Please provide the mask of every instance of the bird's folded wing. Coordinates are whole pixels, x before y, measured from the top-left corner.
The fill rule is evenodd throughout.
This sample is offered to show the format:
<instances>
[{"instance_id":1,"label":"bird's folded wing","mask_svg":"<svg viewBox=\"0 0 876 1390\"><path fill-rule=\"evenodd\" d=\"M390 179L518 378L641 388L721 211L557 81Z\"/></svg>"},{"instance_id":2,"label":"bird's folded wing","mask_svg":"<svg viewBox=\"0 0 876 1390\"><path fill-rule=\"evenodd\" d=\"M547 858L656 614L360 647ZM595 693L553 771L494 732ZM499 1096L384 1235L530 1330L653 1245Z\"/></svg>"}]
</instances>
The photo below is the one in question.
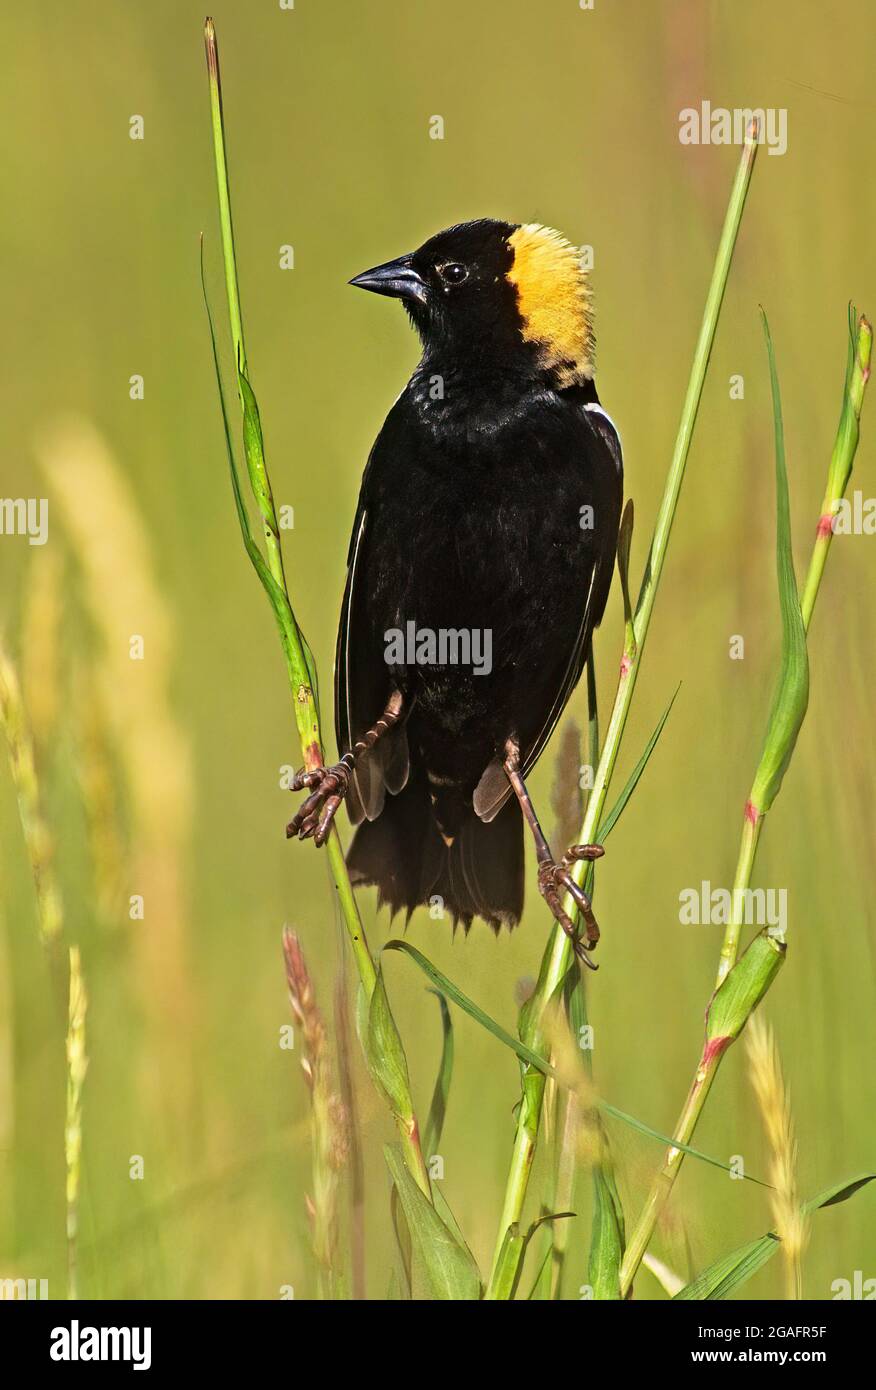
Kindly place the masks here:
<instances>
[{"instance_id":1,"label":"bird's folded wing","mask_svg":"<svg viewBox=\"0 0 876 1390\"><path fill-rule=\"evenodd\" d=\"M538 733L521 750L521 774L525 777L534 766L550 737L584 669L594 630L601 620L610 587L614 550L612 546L610 562L597 560L592 571L578 634L569 661L558 682L556 695L547 717ZM497 756L486 768L475 790L473 804L475 812L481 820L488 822L494 819L512 792L501 757ZM608 450L620 479L623 473L622 451L617 428L600 405L584 406L590 425Z\"/></svg>"},{"instance_id":2,"label":"bird's folded wing","mask_svg":"<svg viewBox=\"0 0 876 1390\"><path fill-rule=\"evenodd\" d=\"M386 666L374 658L374 643L369 641L365 625L364 596L360 582L357 586L369 514L360 502L350 544L347 578L341 613L335 661L335 710L337 743L341 754L346 753L382 714L389 693ZM372 748L357 759L346 801L348 813L354 825L364 819L375 820L382 811L387 790L394 794L406 785L409 772L408 740L404 724L400 724L382 737Z\"/></svg>"}]
</instances>

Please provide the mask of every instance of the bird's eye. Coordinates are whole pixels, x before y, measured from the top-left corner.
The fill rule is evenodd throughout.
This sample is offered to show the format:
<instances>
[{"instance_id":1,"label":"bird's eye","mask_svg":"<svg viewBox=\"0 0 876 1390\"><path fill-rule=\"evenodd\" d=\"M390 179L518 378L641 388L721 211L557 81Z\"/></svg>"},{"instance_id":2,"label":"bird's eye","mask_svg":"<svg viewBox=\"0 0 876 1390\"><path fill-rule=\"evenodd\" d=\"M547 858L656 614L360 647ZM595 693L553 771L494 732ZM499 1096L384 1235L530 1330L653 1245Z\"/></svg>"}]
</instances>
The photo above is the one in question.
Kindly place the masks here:
<instances>
[{"instance_id":1,"label":"bird's eye","mask_svg":"<svg viewBox=\"0 0 876 1390\"><path fill-rule=\"evenodd\" d=\"M449 263L442 266L438 267L438 272L443 281L447 284L454 285L461 283L468 278L468 269L460 263Z\"/></svg>"}]
</instances>

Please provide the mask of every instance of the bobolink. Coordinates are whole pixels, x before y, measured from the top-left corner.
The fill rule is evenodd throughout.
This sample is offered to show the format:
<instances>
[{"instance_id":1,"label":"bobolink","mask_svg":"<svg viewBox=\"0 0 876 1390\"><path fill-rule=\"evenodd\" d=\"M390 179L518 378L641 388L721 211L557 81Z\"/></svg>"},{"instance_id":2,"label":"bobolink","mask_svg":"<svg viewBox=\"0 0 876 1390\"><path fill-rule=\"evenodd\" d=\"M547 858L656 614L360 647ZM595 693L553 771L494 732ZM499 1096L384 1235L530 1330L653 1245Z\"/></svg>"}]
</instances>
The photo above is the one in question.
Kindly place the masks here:
<instances>
[{"instance_id":1,"label":"bobolink","mask_svg":"<svg viewBox=\"0 0 876 1390\"><path fill-rule=\"evenodd\" d=\"M598 846L574 846L555 863L524 785L585 667L594 627L601 619L611 583L622 499L622 460L619 438L594 386L594 342L589 285L579 252L553 229L481 219L444 230L412 253L356 276L350 284L402 300L422 340L422 360L383 424L366 466L351 538L335 668L336 730L341 762L297 777L295 787L311 791L286 832L323 844L342 799L357 828L347 859L353 882L375 885L393 912L436 901L468 928L477 914L494 927L517 924L524 904L523 818L535 837L540 891L564 929L577 940L561 898L571 891L586 926L579 954L599 939L589 902L570 875L572 861L602 854Z\"/></svg>"}]
</instances>

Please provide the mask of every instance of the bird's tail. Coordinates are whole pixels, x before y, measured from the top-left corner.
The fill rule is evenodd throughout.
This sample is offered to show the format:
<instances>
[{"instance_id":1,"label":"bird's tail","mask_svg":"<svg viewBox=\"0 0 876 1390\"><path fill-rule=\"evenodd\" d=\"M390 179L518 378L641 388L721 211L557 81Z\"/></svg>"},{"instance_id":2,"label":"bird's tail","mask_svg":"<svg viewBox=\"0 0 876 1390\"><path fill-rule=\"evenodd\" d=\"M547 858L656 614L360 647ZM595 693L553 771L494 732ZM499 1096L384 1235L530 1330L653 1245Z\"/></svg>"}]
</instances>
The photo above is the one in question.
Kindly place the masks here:
<instances>
[{"instance_id":1,"label":"bird's tail","mask_svg":"<svg viewBox=\"0 0 876 1390\"><path fill-rule=\"evenodd\" d=\"M479 915L497 931L503 925L514 927L522 914L524 879L522 820L516 799L511 797L492 822L481 822L470 805L458 806L453 840L449 845L439 830L425 777L412 769L408 783L397 795L387 795L382 812L376 820L363 822L357 829L346 859L353 884L376 884L379 904L411 914L418 905L429 905L436 917L445 913L468 929L474 917Z\"/></svg>"}]
</instances>

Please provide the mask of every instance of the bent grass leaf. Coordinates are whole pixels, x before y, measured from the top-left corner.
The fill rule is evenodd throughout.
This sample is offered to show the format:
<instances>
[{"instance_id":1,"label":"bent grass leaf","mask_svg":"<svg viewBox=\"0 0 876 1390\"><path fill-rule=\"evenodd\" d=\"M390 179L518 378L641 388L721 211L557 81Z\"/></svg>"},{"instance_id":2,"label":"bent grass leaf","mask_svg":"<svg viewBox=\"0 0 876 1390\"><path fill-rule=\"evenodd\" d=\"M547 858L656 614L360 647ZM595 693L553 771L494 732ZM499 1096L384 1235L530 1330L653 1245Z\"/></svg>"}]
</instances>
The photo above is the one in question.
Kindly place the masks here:
<instances>
[{"instance_id":1,"label":"bent grass leaf","mask_svg":"<svg viewBox=\"0 0 876 1390\"><path fill-rule=\"evenodd\" d=\"M779 1236L772 1231L720 1258L676 1294L675 1299L685 1301L722 1301L731 1292L754 1275L775 1253L781 1243ZM847 1200L876 1177L876 1171L840 1183L811 1199L802 1206L806 1215Z\"/></svg>"},{"instance_id":2,"label":"bent grass leaf","mask_svg":"<svg viewBox=\"0 0 876 1390\"><path fill-rule=\"evenodd\" d=\"M528 1296L527 1301L542 1301L549 1300L551 1296L550 1291L551 1283L550 1274L551 1262L553 1254L553 1246L549 1244L545 1249L539 1269L534 1280Z\"/></svg>"},{"instance_id":3,"label":"bent grass leaf","mask_svg":"<svg viewBox=\"0 0 876 1390\"><path fill-rule=\"evenodd\" d=\"M450 1230L462 1244L465 1244L465 1239L452 1210L443 1192L441 1185L436 1181L433 1186L433 1202L436 1209Z\"/></svg>"},{"instance_id":4,"label":"bent grass leaf","mask_svg":"<svg viewBox=\"0 0 876 1390\"><path fill-rule=\"evenodd\" d=\"M213 359L221 411L234 500L245 548L254 567L264 583L262 571L268 572L264 560L253 538L241 487L234 451L222 379L213 318L206 286L204 263L204 245L202 236L200 246L200 272L202 292L210 334Z\"/></svg>"},{"instance_id":5,"label":"bent grass leaf","mask_svg":"<svg viewBox=\"0 0 876 1390\"><path fill-rule=\"evenodd\" d=\"M297 667L294 634L296 634L302 650L310 688L313 694L317 720L319 716L317 672L311 650L296 621L287 595L274 577L253 535L242 489L232 439L219 360L214 323L205 281L202 238L200 254L201 287L207 316L234 502L245 550L269 599L279 629L284 652L288 661ZM246 379L239 375L244 402L250 400L258 418L254 394ZM245 422L244 435L246 441L249 433L250 443L246 444L248 461L253 437L251 426L248 433Z\"/></svg>"},{"instance_id":6,"label":"bent grass leaf","mask_svg":"<svg viewBox=\"0 0 876 1390\"><path fill-rule=\"evenodd\" d=\"M401 1206L398 1188L393 1182L390 1199L390 1214L400 1262L400 1268L393 1271L399 1290L397 1296L400 1300L411 1300L413 1296L412 1285L412 1242L404 1213Z\"/></svg>"},{"instance_id":7,"label":"bent grass leaf","mask_svg":"<svg viewBox=\"0 0 876 1390\"><path fill-rule=\"evenodd\" d=\"M651 1126L604 1100L600 1099L598 1105L600 1110L666 1147L674 1148L711 1166L738 1176L735 1170L729 1165L689 1145L668 1137ZM770 1184L746 1173L743 1179L758 1186L769 1188Z\"/></svg>"},{"instance_id":8,"label":"bent grass leaf","mask_svg":"<svg viewBox=\"0 0 876 1390\"><path fill-rule=\"evenodd\" d=\"M603 844L621 816L643 774L662 732L681 687L679 683L621 793L600 826L596 837L598 844ZM587 894L592 897L595 872L595 863L591 861L587 865L582 887Z\"/></svg>"},{"instance_id":9,"label":"bent grass leaf","mask_svg":"<svg viewBox=\"0 0 876 1390\"><path fill-rule=\"evenodd\" d=\"M257 401L248 379L242 371L237 371L243 411L243 427L244 449L251 486L262 517L269 556L273 550L282 575L282 564L278 529L273 499L265 461L263 437ZM294 615L283 587L277 581L263 560L259 574L272 602L283 634L285 624L293 627L299 641L317 713L319 719L318 681L315 663L311 649Z\"/></svg>"},{"instance_id":10,"label":"bent grass leaf","mask_svg":"<svg viewBox=\"0 0 876 1390\"><path fill-rule=\"evenodd\" d=\"M516 1298L526 1251L535 1233L545 1224L574 1217L575 1212L567 1211L546 1214L532 1223L524 1235L517 1224L510 1226L505 1233L501 1254L496 1264L500 1273L494 1288L493 1297L504 1302ZM527 1301L537 1297L536 1290L544 1268L544 1260ZM550 1245L544 1258L550 1257Z\"/></svg>"},{"instance_id":11,"label":"bent grass leaf","mask_svg":"<svg viewBox=\"0 0 876 1390\"><path fill-rule=\"evenodd\" d=\"M752 805L760 815L768 811L779 791L793 752L808 704L809 676L806 635L796 582L791 542L789 497L780 394L772 342L766 315L761 310L768 352L774 419L777 524L776 529L776 556L782 631L781 670L773 699L765 742L750 798Z\"/></svg>"},{"instance_id":12,"label":"bent grass leaf","mask_svg":"<svg viewBox=\"0 0 876 1390\"><path fill-rule=\"evenodd\" d=\"M594 1170L594 1202L589 1269L589 1282L592 1288L594 1300L621 1300L620 1270L625 1248L625 1228L623 1211L610 1160L606 1156Z\"/></svg>"},{"instance_id":13,"label":"bent grass leaf","mask_svg":"<svg viewBox=\"0 0 876 1390\"><path fill-rule=\"evenodd\" d=\"M422 1291L422 1296L435 1300L478 1300L481 1293L481 1279L474 1257L456 1232L452 1230L416 1184L405 1163L400 1148L385 1145L384 1154L404 1212L412 1243L412 1279L415 1297Z\"/></svg>"},{"instance_id":14,"label":"bent grass leaf","mask_svg":"<svg viewBox=\"0 0 876 1390\"><path fill-rule=\"evenodd\" d=\"M411 1120L409 1076L406 1059L397 1028L389 1006L382 969L378 968L374 989L367 1007L363 1040L364 1048L372 1077L388 1101L395 1116L408 1124Z\"/></svg>"},{"instance_id":15,"label":"bent grass leaf","mask_svg":"<svg viewBox=\"0 0 876 1390\"><path fill-rule=\"evenodd\" d=\"M472 1018L517 1055L520 1060L549 1077L560 1081L555 1068L534 1050L508 1032L477 1005L414 946L400 939L392 939L383 946L382 951L399 951L409 956L446 997L452 1000ZM688 1145L680 1143L603 1099L596 1101L600 1110L664 1146L676 1148L688 1155L726 1172L735 1172L730 1165ZM760 1186L770 1186L745 1173L745 1180Z\"/></svg>"},{"instance_id":16,"label":"bent grass leaf","mask_svg":"<svg viewBox=\"0 0 876 1390\"><path fill-rule=\"evenodd\" d=\"M454 1040L452 1020L446 999L439 989L433 989L428 991L436 996L440 1007L443 1039L441 1060L424 1132L424 1152L427 1163L436 1150L442 1134L453 1070L454 1056Z\"/></svg>"},{"instance_id":17,"label":"bent grass leaf","mask_svg":"<svg viewBox=\"0 0 876 1390\"><path fill-rule=\"evenodd\" d=\"M534 1282L526 1301L548 1300L550 1296L550 1263L553 1252L553 1245L550 1241L546 1247ZM561 1211L543 1215L531 1224L523 1243L522 1257L525 1257L526 1251L536 1232L545 1225L553 1226L557 1221L575 1218L576 1213L572 1211ZM523 1258L520 1259L514 1292L515 1297L523 1267Z\"/></svg>"},{"instance_id":18,"label":"bent grass leaf","mask_svg":"<svg viewBox=\"0 0 876 1390\"><path fill-rule=\"evenodd\" d=\"M400 939L391 939L383 946L382 951L399 951L409 956L445 997L450 999L489 1032L517 1054L519 1058L549 1075L554 1075L554 1069L534 1050L515 1038L487 1014L467 996L426 957L415 947L408 942Z\"/></svg>"},{"instance_id":19,"label":"bent grass leaf","mask_svg":"<svg viewBox=\"0 0 876 1390\"><path fill-rule=\"evenodd\" d=\"M651 736L642 754L617 800L601 825L598 837L600 844L605 840L617 822L630 799L647 765L659 739L681 687L679 683Z\"/></svg>"},{"instance_id":20,"label":"bent grass leaf","mask_svg":"<svg viewBox=\"0 0 876 1390\"><path fill-rule=\"evenodd\" d=\"M245 456L252 490L261 514L267 538L277 541L278 535L273 498L267 473L264 450L264 440L257 401L253 390L245 373L238 366L238 379L243 409L243 435Z\"/></svg>"}]
</instances>

